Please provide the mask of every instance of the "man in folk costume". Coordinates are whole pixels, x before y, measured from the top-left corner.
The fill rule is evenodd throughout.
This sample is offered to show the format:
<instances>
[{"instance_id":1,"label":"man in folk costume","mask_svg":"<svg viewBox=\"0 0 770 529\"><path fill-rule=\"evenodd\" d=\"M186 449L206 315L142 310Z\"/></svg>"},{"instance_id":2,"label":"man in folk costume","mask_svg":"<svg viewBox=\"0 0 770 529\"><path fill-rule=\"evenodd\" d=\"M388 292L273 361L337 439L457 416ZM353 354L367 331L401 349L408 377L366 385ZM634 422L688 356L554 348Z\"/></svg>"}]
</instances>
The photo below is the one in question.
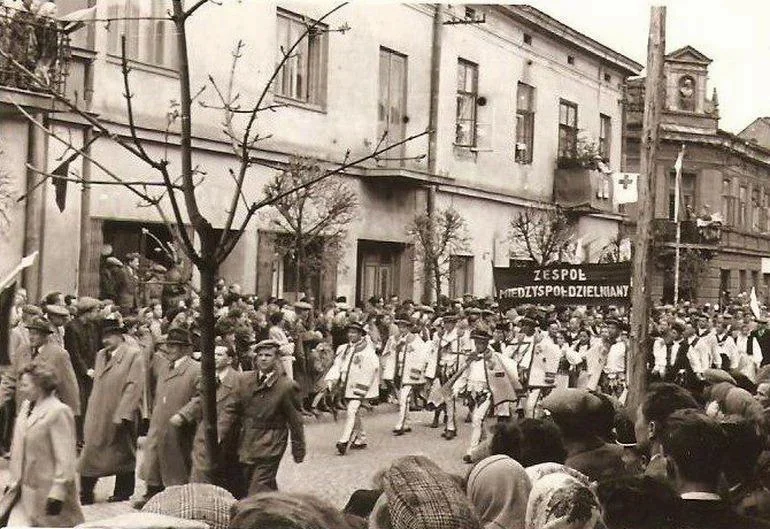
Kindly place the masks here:
<instances>
[{"instance_id":1,"label":"man in folk costume","mask_svg":"<svg viewBox=\"0 0 770 529\"><path fill-rule=\"evenodd\" d=\"M531 364L533 360L533 355L535 346L543 337L536 331L537 323L532 319L528 317L520 317L516 322L519 330L516 340L510 345L510 358L517 364L517 373L522 384L527 388ZM527 396L525 393L517 407L519 414L525 414Z\"/></svg>"},{"instance_id":2,"label":"man in folk costume","mask_svg":"<svg viewBox=\"0 0 770 529\"><path fill-rule=\"evenodd\" d=\"M476 351L471 354L462 369L462 373L453 386L452 390L455 395L466 391L475 402L472 418L472 431L468 451L462 460L471 463L471 452L480 443L484 430L484 423L487 416L491 415L505 421L511 417L510 404L517 401L519 392L523 389L520 383L515 362L492 350L489 346L491 335L484 330L474 330L471 335Z\"/></svg>"},{"instance_id":3,"label":"man in folk costume","mask_svg":"<svg viewBox=\"0 0 770 529\"><path fill-rule=\"evenodd\" d=\"M347 403L347 414L345 426L336 447L340 455L344 455L349 445L354 449L362 449L366 447L366 438L359 412L363 401L376 398L379 392L379 381L380 369L379 360L370 342L364 338L365 332L362 324L358 322L350 322L347 327L348 343L339 347L333 364L325 378L327 386L330 390L339 384Z\"/></svg>"},{"instance_id":4,"label":"man in folk costume","mask_svg":"<svg viewBox=\"0 0 770 529\"><path fill-rule=\"evenodd\" d=\"M459 329L457 325L458 316L452 314L448 314L442 317L442 328L434 340L432 352L426 371L426 378L433 380L433 395L461 368L464 367L467 355L473 351L473 345L469 335ZM441 411L445 414L445 429L441 436L449 441L456 437L456 400L453 395L451 399L441 399L429 398L429 404L436 406L433 422L430 426L434 428L438 428Z\"/></svg>"},{"instance_id":5,"label":"man in folk costume","mask_svg":"<svg viewBox=\"0 0 770 529\"><path fill-rule=\"evenodd\" d=\"M768 320L766 317L757 317L755 320L756 324L756 328L750 333L747 345L747 353L749 357L755 358L760 358L760 367L765 365L770 364L770 333L767 328Z\"/></svg>"},{"instance_id":6,"label":"man in folk costume","mask_svg":"<svg viewBox=\"0 0 770 529\"><path fill-rule=\"evenodd\" d=\"M653 354L655 359L652 376L660 381L676 383L683 387L688 388L692 386L696 378L691 366L687 355L689 347L688 343L682 336L685 328L681 322L674 322L666 335L654 343Z\"/></svg>"},{"instance_id":7,"label":"man in folk costume","mask_svg":"<svg viewBox=\"0 0 770 529\"><path fill-rule=\"evenodd\" d=\"M736 342L732 335L731 328L729 322L733 317L726 314L716 317L716 324L715 334L716 342L716 356L719 360L717 367L726 370L737 368L739 361L739 354Z\"/></svg>"},{"instance_id":8,"label":"man in folk costume","mask_svg":"<svg viewBox=\"0 0 770 529\"><path fill-rule=\"evenodd\" d=\"M692 368L697 376L702 379L704 371L721 363L718 352L718 346L716 336L710 325L708 314L699 314L697 326L697 333L690 343L688 354Z\"/></svg>"},{"instance_id":9,"label":"man in folk costume","mask_svg":"<svg viewBox=\"0 0 770 529\"><path fill-rule=\"evenodd\" d=\"M409 424L409 414L413 391L418 391L426 381L425 374L429 360L428 345L421 338L417 324L404 315L396 318L395 322L398 326L403 344L399 351L399 358L397 362L397 369L396 378L400 380L401 386L399 396L399 419L393 431L394 435L399 436L411 431Z\"/></svg>"},{"instance_id":10,"label":"man in folk costume","mask_svg":"<svg viewBox=\"0 0 770 529\"><path fill-rule=\"evenodd\" d=\"M133 505L140 509L148 500L168 486L186 484L189 480L191 465L190 457L194 432L192 428L176 427L171 422L171 418L197 394L198 382L200 375L200 364L191 358L192 344L189 330L183 327L171 327L168 332L164 347L166 355L156 354L151 375L151 383L153 387L153 406L149 429L144 446L144 458L138 475L148 484L145 495Z\"/></svg>"},{"instance_id":11,"label":"man in folk costume","mask_svg":"<svg viewBox=\"0 0 770 529\"><path fill-rule=\"evenodd\" d=\"M104 320L101 327L102 340L105 347L97 352L95 361L93 385L90 395L84 423L84 445L80 460L81 488L81 504L86 505L94 503L94 489L100 477L116 475L113 495L107 501L116 502L129 500L134 491L135 477L137 432L140 418L140 408L144 382L143 361L140 348L129 345L124 338L124 329L117 320Z\"/></svg>"},{"instance_id":12,"label":"man in folk costume","mask_svg":"<svg viewBox=\"0 0 770 529\"><path fill-rule=\"evenodd\" d=\"M535 418L538 413L537 409L541 400L555 387L557 370L563 355L561 348L556 342L556 335L559 331L557 324L550 324L548 333L533 347L532 358L529 370L527 399L525 406L525 416L529 418Z\"/></svg>"},{"instance_id":13,"label":"man in folk costume","mask_svg":"<svg viewBox=\"0 0 770 529\"><path fill-rule=\"evenodd\" d=\"M608 318L605 322L607 329L607 334L610 345L600 382L600 387L603 393L620 398L626 388L626 364L627 344L621 335L621 331L626 325L614 318Z\"/></svg>"},{"instance_id":14,"label":"man in folk costume","mask_svg":"<svg viewBox=\"0 0 770 529\"><path fill-rule=\"evenodd\" d=\"M398 402L399 388L396 382L396 370L398 358L400 354L400 350L403 346L401 339L401 334L398 326L393 323L389 327L388 338L382 349L382 353L380 357L381 381L384 385L385 397L386 401L393 401Z\"/></svg>"}]
</instances>

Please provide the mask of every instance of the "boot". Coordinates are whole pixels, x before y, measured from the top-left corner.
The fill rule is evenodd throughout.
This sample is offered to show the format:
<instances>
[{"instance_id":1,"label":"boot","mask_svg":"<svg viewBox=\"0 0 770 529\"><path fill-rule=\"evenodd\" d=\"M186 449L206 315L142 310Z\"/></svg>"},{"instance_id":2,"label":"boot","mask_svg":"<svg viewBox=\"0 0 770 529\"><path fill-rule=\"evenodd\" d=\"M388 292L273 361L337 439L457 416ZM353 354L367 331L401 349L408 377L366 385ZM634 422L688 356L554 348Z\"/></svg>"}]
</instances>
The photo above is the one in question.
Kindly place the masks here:
<instances>
[{"instance_id":1,"label":"boot","mask_svg":"<svg viewBox=\"0 0 770 529\"><path fill-rule=\"evenodd\" d=\"M336 448L340 456L344 456L346 452L347 448L347 443L339 442L336 443Z\"/></svg>"},{"instance_id":2,"label":"boot","mask_svg":"<svg viewBox=\"0 0 770 529\"><path fill-rule=\"evenodd\" d=\"M438 428L439 424L439 415L440 415L439 411L435 411L434 414L433 422L429 425L429 427L434 429Z\"/></svg>"}]
</instances>

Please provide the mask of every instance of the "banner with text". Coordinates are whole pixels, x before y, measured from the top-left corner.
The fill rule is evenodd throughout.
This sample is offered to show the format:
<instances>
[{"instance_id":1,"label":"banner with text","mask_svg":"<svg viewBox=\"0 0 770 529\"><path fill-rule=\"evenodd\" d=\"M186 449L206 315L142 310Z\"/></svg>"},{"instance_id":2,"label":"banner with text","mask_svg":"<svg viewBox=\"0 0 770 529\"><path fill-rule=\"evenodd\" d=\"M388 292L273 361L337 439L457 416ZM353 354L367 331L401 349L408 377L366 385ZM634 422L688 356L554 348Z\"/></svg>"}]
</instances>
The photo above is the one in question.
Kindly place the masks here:
<instances>
[{"instance_id":1,"label":"banner with text","mask_svg":"<svg viewBox=\"0 0 770 529\"><path fill-rule=\"evenodd\" d=\"M630 295L631 262L620 263L571 265L567 264L540 266L535 265L509 268L494 268L494 281L498 302L503 310L523 304L556 305L628 305Z\"/></svg>"}]
</instances>

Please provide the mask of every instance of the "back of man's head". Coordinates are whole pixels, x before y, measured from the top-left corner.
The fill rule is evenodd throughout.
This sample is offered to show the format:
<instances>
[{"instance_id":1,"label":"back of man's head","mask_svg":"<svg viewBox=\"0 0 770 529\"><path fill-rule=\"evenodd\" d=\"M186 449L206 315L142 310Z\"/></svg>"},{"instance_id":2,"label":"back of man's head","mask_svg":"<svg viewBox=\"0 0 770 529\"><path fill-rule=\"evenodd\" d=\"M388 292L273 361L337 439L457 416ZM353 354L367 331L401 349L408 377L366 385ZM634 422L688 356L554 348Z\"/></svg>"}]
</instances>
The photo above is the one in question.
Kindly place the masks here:
<instances>
[{"instance_id":1,"label":"back of man's head","mask_svg":"<svg viewBox=\"0 0 770 529\"><path fill-rule=\"evenodd\" d=\"M722 467L722 463L726 449L727 438L721 426L713 419L698 410L686 409L673 412L664 423L660 437L664 455L672 460L676 467L676 482L679 487L687 483L695 483L708 486L712 491L716 489Z\"/></svg>"},{"instance_id":2,"label":"back of man's head","mask_svg":"<svg viewBox=\"0 0 770 529\"><path fill-rule=\"evenodd\" d=\"M650 386L641 405L643 415L648 422L655 422L661 425L675 410L688 409L698 409L700 408L697 402L689 392L680 386L672 383L658 383Z\"/></svg>"}]
</instances>

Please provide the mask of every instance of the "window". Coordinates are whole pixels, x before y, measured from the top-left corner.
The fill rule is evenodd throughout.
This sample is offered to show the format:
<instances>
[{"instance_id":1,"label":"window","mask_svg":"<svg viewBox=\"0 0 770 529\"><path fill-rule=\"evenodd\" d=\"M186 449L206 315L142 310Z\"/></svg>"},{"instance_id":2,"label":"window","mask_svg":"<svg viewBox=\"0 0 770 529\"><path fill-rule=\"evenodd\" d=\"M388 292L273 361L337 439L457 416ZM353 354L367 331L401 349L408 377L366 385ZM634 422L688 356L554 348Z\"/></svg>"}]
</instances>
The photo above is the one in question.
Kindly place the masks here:
<instances>
[{"instance_id":1,"label":"window","mask_svg":"<svg viewBox=\"0 0 770 529\"><path fill-rule=\"evenodd\" d=\"M721 212L726 223L731 224L735 223L735 202L732 193L732 185L730 179L723 179L722 190L722 197Z\"/></svg>"},{"instance_id":2,"label":"window","mask_svg":"<svg viewBox=\"0 0 770 529\"><path fill-rule=\"evenodd\" d=\"M747 213L747 186L740 186L739 191L739 208L738 215L739 213L738 225L745 228L748 220Z\"/></svg>"},{"instance_id":3,"label":"window","mask_svg":"<svg viewBox=\"0 0 770 529\"><path fill-rule=\"evenodd\" d=\"M741 293L746 292L747 288L747 271L745 270L740 270L739 273L739 288Z\"/></svg>"},{"instance_id":4,"label":"window","mask_svg":"<svg viewBox=\"0 0 770 529\"><path fill-rule=\"evenodd\" d=\"M308 27L315 21L279 9L277 15L277 62L281 61L290 48L301 38L300 42L285 63L276 79L275 94L294 100L318 106L324 106L326 97L326 81L327 35L326 26L319 24L307 33Z\"/></svg>"},{"instance_id":5,"label":"window","mask_svg":"<svg viewBox=\"0 0 770 529\"><path fill-rule=\"evenodd\" d=\"M761 193L759 187L755 187L752 189L751 200L752 228L752 230L757 231L761 229L762 210L761 197Z\"/></svg>"},{"instance_id":6,"label":"window","mask_svg":"<svg viewBox=\"0 0 770 529\"><path fill-rule=\"evenodd\" d=\"M761 285L760 284L759 271L753 271L751 272L752 278L752 282L751 286L759 290Z\"/></svg>"},{"instance_id":7,"label":"window","mask_svg":"<svg viewBox=\"0 0 770 529\"><path fill-rule=\"evenodd\" d=\"M599 150L603 160L608 161L610 160L611 148L611 138L612 134L611 119L608 115L600 114Z\"/></svg>"},{"instance_id":8,"label":"window","mask_svg":"<svg viewBox=\"0 0 770 529\"><path fill-rule=\"evenodd\" d=\"M529 34L525 33L523 36L523 40L524 44L531 45L532 43L532 36Z\"/></svg>"},{"instance_id":9,"label":"window","mask_svg":"<svg viewBox=\"0 0 770 529\"><path fill-rule=\"evenodd\" d=\"M609 83L612 81L612 77L609 73L605 73L603 77L605 82Z\"/></svg>"},{"instance_id":10,"label":"window","mask_svg":"<svg viewBox=\"0 0 770 529\"><path fill-rule=\"evenodd\" d=\"M679 216L680 220L690 220L689 216L694 215L696 211L695 198L695 174L689 173L683 173L680 185L680 205ZM676 220L674 214L675 196L676 174L672 171L669 178L669 219Z\"/></svg>"},{"instance_id":11,"label":"window","mask_svg":"<svg viewBox=\"0 0 770 529\"><path fill-rule=\"evenodd\" d=\"M569 65L573 65L575 64L575 60L574 56L568 55L567 58L567 62Z\"/></svg>"},{"instance_id":12,"label":"window","mask_svg":"<svg viewBox=\"0 0 770 529\"><path fill-rule=\"evenodd\" d=\"M560 100L559 113L559 128L558 157L572 159L576 158L577 154L576 150L577 144L577 105L565 100Z\"/></svg>"},{"instance_id":13,"label":"window","mask_svg":"<svg viewBox=\"0 0 770 529\"><path fill-rule=\"evenodd\" d=\"M126 0L122 2L114 2L108 5L108 18L113 19L109 26L107 49L108 53L115 56L122 56L121 41L125 35L127 58L137 61L172 69L177 69L177 51L174 25L171 20L155 20L167 17L171 6L166 0ZM141 20L142 16L152 20Z\"/></svg>"},{"instance_id":14,"label":"window","mask_svg":"<svg viewBox=\"0 0 770 529\"><path fill-rule=\"evenodd\" d=\"M455 142L458 146L475 147L477 138L477 109L478 87L478 65L459 58L458 63L457 90L456 133Z\"/></svg>"},{"instance_id":15,"label":"window","mask_svg":"<svg viewBox=\"0 0 770 529\"><path fill-rule=\"evenodd\" d=\"M729 292L731 287L731 269L720 269L720 303L722 302L722 298L724 293Z\"/></svg>"},{"instance_id":16,"label":"window","mask_svg":"<svg viewBox=\"0 0 770 529\"><path fill-rule=\"evenodd\" d=\"M535 99L535 90L532 86L519 82L517 88L516 140L515 151L515 161L518 163L528 164L532 162L533 158L534 128L535 108L534 103Z\"/></svg>"},{"instance_id":17,"label":"window","mask_svg":"<svg viewBox=\"0 0 770 529\"><path fill-rule=\"evenodd\" d=\"M378 140L385 134L384 146L392 145L403 140L405 136L407 75L407 57L385 48L380 48L379 81L378 114ZM397 161L399 166L403 164L403 154L404 150L403 145L390 151L384 156L393 161Z\"/></svg>"},{"instance_id":18,"label":"window","mask_svg":"<svg viewBox=\"0 0 770 529\"><path fill-rule=\"evenodd\" d=\"M465 9L465 19L468 20L475 20L476 18L476 11L473 7L466 6Z\"/></svg>"},{"instance_id":19,"label":"window","mask_svg":"<svg viewBox=\"0 0 770 529\"><path fill-rule=\"evenodd\" d=\"M463 256L455 255L450 257L449 297L453 299L461 297L465 294L473 294L473 270L474 260L473 256Z\"/></svg>"}]
</instances>

